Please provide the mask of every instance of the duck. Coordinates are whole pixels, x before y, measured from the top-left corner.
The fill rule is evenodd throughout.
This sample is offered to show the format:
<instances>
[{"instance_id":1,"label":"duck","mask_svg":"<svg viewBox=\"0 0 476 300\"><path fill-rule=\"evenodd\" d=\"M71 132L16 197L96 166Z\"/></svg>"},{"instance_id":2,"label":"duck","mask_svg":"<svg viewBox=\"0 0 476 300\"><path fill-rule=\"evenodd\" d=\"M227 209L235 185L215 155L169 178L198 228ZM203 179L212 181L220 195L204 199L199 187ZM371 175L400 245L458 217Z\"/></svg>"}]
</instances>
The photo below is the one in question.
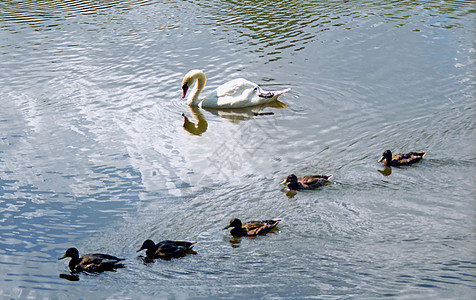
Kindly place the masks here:
<instances>
[{"instance_id":1,"label":"duck","mask_svg":"<svg viewBox=\"0 0 476 300\"><path fill-rule=\"evenodd\" d=\"M383 162L387 167L396 166L410 165L419 161L423 159L426 154L426 152L419 152L399 153L394 155L393 156L391 151L390 150L386 150L382 155L382 157L377 161L379 162Z\"/></svg>"},{"instance_id":2,"label":"duck","mask_svg":"<svg viewBox=\"0 0 476 300\"><path fill-rule=\"evenodd\" d=\"M281 184L286 184L288 188L292 190L307 189L313 189L321 186L329 182L329 181L333 176L332 174L328 175L307 175L299 177L291 173Z\"/></svg>"},{"instance_id":3,"label":"duck","mask_svg":"<svg viewBox=\"0 0 476 300\"><path fill-rule=\"evenodd\" d=\"M193 106L199 106L205 108L240 108L256 106L272 102L277 100L277 97L291 89L286 89L278 91L268 91L264 90L255 83L242 78L232 80L225 83L220 86L204 99L200 99L199 97L206 84L207 78L202 70L191 70L183 77L182 84L182 98L185 98L190 87L196 82L193 88L189 94L187 100L188 105Z\"/></svg>"},{"instance_id":4,"label":"duck","mask_svg":"<svg viewBox=\"0 0 476 300\"><path fill-rule=\"evenodd\" d=\"M234 236L250 236L263 235L269 232L275 228L282 219L277 219L253 221L249 221L244 223L238 218L233 218L228 225L224 229L232 228L229 232Z\"/></svg>"},{"instance_id":5,"label":"duck","mask_svg":"<svg viewBox=\"0 0 476 300\"><path fill-rule=\"evenodd\" d=\"M152 240L148 240L144 241L141 247L137 252L139 252L146 249L146 254L147 258L152 259L158 258L167 259L178 257L185 255L187 252L191 252L193 247L197 242L178 241L174 241L168 240L162 241L156 244Z\"/></svg>"},{"instance_id":6,"label":"duck","mask_svg":"<svg viewBox=\"0 0 476 300\"><path fill-rule=\"evenodd\" d=\"M82 272L80 271L93 272L112 271L115 269L124 267L124 264L118 264L118 262L125 260L111 255L98 253L90 254L86 254L80 257L79 252L76 248L70 248L66 250L65 254L58 259L59 260L69 257L71 258L68 265L72 272Z\"/></svg>"}]
</instances>

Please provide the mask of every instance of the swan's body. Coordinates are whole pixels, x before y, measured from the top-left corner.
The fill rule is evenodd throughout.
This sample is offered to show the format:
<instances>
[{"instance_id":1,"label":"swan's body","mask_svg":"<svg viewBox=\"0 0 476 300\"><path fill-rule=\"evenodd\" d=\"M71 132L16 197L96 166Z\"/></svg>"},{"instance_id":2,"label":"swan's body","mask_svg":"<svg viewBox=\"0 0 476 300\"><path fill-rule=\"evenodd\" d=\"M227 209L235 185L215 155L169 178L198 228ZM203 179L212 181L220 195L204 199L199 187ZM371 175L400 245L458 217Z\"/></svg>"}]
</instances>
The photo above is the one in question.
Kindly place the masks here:
<instances>
[{"instance_id":1,"label":"swan's body","mask_svg":"<svg viewBox=\"0 0 476 300\"><path fill-rule=\"evenodd\" d=\"M187 101L188 105L209 108L241 108L259 105L271 102L277 100L278 96L290 90L288 89L277 91L266 91L254 83L242 78L232 80L220 86L204 99L199 99L199 95L204 88L207 80L205 74L200 70L190 70L184 77L182 83L183 98L185 97L189 88L197 81L197 82L188 96Z\"/></svg>"}]
</instances>

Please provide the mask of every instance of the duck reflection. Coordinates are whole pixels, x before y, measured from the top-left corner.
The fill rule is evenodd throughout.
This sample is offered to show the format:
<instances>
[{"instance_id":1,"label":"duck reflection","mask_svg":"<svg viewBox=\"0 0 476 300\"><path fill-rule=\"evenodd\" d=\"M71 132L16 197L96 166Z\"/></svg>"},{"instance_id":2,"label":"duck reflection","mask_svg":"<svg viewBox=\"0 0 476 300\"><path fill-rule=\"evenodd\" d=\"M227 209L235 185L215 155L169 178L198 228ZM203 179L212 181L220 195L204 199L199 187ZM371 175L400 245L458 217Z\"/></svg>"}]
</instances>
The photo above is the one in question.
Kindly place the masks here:
<instances>
[{"instance_id":1,"label":"duck reflection","mask_svg":"<svg viewBox=\"0 0 476 300\"><path fill-rule=\"evenodd\" d=\"M72 273L68 274L66 274L62 273L64 274L59 274L59 277L70 281L79 281L80 279L78 275Z\"/></svg>"},{"instance_id":2,"label":"duck reflection","mask_svg":"<svg viewBox=\"0 0 476 300\"><path fill-rule=\"evenodd\" d=\"M225 238L224 236L224 241L229 242L232 248L238 248L240 245L242 236L230 236L232 237L226 236Z\"/></svg>"},{"instance_id":3,"label":"duck reflection","mask_svg":"<svg viewBox=\"0 0 476 300\"><path fill-rule=\"evenodd\" d=\"M281 192L285 193L287 197L291 199L292 198L297 194L297 191L295 190L290 189L286 188L282 188L281 191Z\"/></svg>"},{"instance_id":4,"label":"duck reflection","mask_svg":"<svg viewBox=\"0 0 476 300\"><path fill-rule=\"evenodd\" d=\"M380 172L383 176L387 176L391 175L392 171L392 168L387 166L382 170L378 170L378 172Z\"/></svg>"},{"instance_id":5,"label":"duck reflection","mask_svg":"<svg viewBox=\"0 0 476 300\"><path fill-rule=\"evenodd\" d=\"M145 265L152 264L150 263L155 263L155 261L160 259L161 260L170 261L177 258L184 257L187 255L197 255L198 253L192 249L181 255L180 255L173 257L168 257L152 258L147 256L141 255L137 256L137 259L143 263Z\"/></svg>"},{"instance_id":6,"label":"duck reflection","mask_svg":"<svg viewBox=\"0 0 476 300\"><path fill-rule=\"evenodd\" d=\"M272 112L262 112L263 109L268 107L281 109L282 108L287 108L288 106L281 102L276 100L274 102L252 107L235 109L216 109L208 108L204 109L212 114L228 120L233 123L238 124L242 122L250 119L256 116L273 115L275 114ZM200 135L206 131L208 127L208 124L203 114L198 106L189 106L189 110L195 122L191 121L185 114L181 114L184 118L183 128L188 132L194 135Z\"/></svg>"}]
</instances>

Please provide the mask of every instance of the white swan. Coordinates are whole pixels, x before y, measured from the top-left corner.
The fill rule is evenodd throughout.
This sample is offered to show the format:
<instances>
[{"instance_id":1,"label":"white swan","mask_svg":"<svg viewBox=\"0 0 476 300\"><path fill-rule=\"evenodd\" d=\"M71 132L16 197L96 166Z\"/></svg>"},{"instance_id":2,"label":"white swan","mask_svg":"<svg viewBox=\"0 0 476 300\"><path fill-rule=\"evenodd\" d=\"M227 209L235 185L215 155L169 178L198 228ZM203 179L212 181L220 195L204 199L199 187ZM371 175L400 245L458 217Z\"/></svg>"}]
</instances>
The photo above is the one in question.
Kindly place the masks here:
<instances>
[{"instance_id":1,"label":"white swan","mask_svg":"<svg viewBox=\"0 0 476 300\"><path fill-rule=\"evenodd\" d=\"M266 91L254 83L242 78L235 79L220 86L212 93L202 100L199 99L199 95L205 86L207 80L205 74L200 70L190 70L184 77L182 83L183 98L185 97L189 88L197 81L197 82L187 98L188 105L193 106L198 106L208 108L240 108L253 106L268 103L277 100L278 96L290 90L291 89L287 89L279 91Z\"/></svg>"}]
</instances>

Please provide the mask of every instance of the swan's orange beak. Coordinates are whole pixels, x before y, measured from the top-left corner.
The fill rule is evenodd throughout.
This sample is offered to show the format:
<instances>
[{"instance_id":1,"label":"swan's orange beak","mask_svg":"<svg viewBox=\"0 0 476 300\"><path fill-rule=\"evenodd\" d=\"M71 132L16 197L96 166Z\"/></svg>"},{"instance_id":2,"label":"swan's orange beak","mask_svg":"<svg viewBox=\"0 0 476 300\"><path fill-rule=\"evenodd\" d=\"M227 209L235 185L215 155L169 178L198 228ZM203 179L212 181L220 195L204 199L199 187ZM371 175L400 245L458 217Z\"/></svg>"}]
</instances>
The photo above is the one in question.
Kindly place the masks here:
<instances>
[{"instance_id":1,"label":"swan's orange beak","mask_svg":"<svg viewBox=\"0 0 476 300\"><path fill-rule=\"evenodd\" d=\"M184 84L182 87L182 98L185 98L186 94L188 90L188 88L187 84Z\"/></svg>"}]
</instances>

